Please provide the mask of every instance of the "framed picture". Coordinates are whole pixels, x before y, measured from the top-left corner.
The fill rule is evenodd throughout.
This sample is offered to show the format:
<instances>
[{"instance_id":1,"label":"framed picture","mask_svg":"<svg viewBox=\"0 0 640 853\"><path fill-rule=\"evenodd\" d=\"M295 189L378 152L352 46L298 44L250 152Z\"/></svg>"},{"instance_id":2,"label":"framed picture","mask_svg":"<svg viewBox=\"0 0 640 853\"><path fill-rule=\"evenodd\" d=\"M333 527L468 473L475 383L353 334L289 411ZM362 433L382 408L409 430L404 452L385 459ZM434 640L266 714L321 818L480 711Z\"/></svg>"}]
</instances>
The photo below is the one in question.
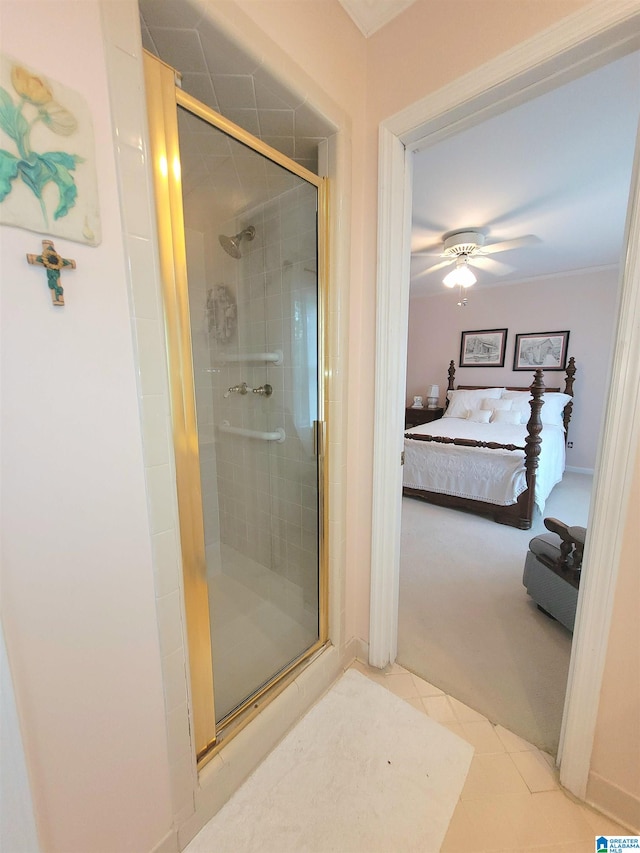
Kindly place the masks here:
<instances>
[{"instance_id":1,"label":"framed picture","mask_svg":"<svg viewBox=\"0 0 640 853\"><path fill-rule=\"evenodd\" d=\"M554 332L517 334L515 341L514 362L513 367L514 371L542 368L546 370L562 370L566 368L569 331L556 331Z\"/></svg>"},{"instance_id":2,"label":"framed picture","mask_svg":"<svg viewBox=\"0 0 640 853\"><path fill-rule=\"evenodd\" d=\"M463 331L461 337L460 358L459 367L500 367L504 366L507 329L499 329L472 331Z\"/></svg>"}]
</instances>

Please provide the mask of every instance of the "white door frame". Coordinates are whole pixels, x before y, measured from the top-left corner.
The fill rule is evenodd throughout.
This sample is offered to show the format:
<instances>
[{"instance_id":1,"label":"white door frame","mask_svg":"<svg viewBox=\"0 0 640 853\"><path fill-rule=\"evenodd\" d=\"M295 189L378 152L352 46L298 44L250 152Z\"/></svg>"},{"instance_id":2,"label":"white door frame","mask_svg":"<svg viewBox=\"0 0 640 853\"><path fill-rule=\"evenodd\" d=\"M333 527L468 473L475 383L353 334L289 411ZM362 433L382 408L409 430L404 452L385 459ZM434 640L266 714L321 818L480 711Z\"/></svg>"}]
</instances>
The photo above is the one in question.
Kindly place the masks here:
<instances>
[{"instance_id":1,"label":"white door frame","mask_svg":"<svg viewBox=\"0 0 640 853\"><path fill-rule=\"evenodd\" d=\"M640 47L640 0L604 0L591 5L385 121L380 127L376 371L369 662L380 668L396 660L397 640L402 471L400 463L405 402L412 184L410 151L431 144ZM612 611L622 534L626 518L633 459L640 433L640 183L638 148L631 188L616 343L613 356L607 411L597 463L584 574L576 623L558 759L562 784L578 797L585 797Z\"/></svg>"}]
</instances>

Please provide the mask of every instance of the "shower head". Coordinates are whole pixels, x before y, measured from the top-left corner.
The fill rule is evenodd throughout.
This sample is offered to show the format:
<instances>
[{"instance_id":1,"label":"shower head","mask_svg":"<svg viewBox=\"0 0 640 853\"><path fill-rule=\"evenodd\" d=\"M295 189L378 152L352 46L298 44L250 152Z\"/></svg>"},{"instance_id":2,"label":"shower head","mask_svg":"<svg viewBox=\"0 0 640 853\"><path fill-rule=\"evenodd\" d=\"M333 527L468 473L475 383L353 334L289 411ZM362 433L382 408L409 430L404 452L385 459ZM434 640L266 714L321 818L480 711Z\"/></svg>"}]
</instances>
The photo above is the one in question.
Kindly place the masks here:
<instances>
[{"instance_id":1,"label":"shower head","mask_svg":"<svg viewBox=\"0 0 640 853\"><path fill-rule=\"evenodd\" d=\"M240 244L243 238L249 241L254 240L255 234L255 230L254 226L248 226L242 231L232 237L230 237L223 235L219 235L219 242L225 252L235 259L241 259Z\"/></svg>"}]
</instances>

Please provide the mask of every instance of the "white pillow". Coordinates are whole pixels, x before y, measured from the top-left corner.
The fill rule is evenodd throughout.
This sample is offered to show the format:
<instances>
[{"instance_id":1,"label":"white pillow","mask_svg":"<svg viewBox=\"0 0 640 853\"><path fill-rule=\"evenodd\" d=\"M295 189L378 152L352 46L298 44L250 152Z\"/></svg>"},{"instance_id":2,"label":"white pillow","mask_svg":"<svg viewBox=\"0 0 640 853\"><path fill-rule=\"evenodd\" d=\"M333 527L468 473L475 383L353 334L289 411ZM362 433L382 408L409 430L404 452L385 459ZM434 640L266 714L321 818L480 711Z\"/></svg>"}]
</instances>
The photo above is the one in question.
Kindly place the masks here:
<instances>
[{"instance_id":1,"label":"white pillow","mask_svg":"<svg viewBox=\"0 0 640 853\"><path fill-rule=\"evenodd\" d=\"M465 389L450 391L446 392L449 403L443 417L451 417L466 418L466 411L481 407L482 400L486 398L497 399L501 397L504 388L486 388L482 389Z\"/></svg>"},{"instance_id":2,"label":"white pillow","mask_svg":"<svg viewBox=\"0 0 640 853\"><path fill-rule=\"evenodd\" d=\"M522 423L521 418L521 413L517 410L513 411L503 410L495 410L491 418L491 423L498 423L516 425Z\"/></svg>"},{"instance_id":3,"label":"white pillow","mask_svg":"<svg viewBox=\"0 0 640 853\"><path fill-rule=\"evenodd\" d=\"M527 400L531 398L531 394L529 390L509 390L505 389L504 393L502 395L502 399L509 399L514 400L527 399Z\"/></svg>"},{"instance_id":4,"label":"white pillow","mask_svg":"<svg viewBox=\"0 0 640 853\"><path fill-rule=\"evenodd\" d=\"M511 410L520 412L522 423L526 423L529 419L531 412L529 402L532 398L532 397L529 391L505 391L502 399L511 401Z\"/></svg>"},{"instance_id":5,"label":"white pillow","mask_svg":"<svg viewBox=\"0 0 640 853\"><path fill-rule=\"evenodd\" d=\"M544 395L544 404L541 410L541 420L543 424L552 425L563 427L563 412L567 403L572 400L572 396L559 392L551 392Z\"/></svg>"},{"instance_id":6,"label":"white pillow","mask_svg":"<svg viewBox=\"0 0 640 853\"><path fill-rule=\"evenodd\" d=\"M483 409L487 409L493 411L509 411L512 407L512 400L484 398L482 401L480 408Z\"/></svg>"},{"instance_id":7,"label":"white pillow","mask_svg":"<svg viewBox=\"0 0 640 853\"><path fill-rule=\"evenodd\" d=\"M473 422L482 423L490 423L491 411L483 409L474 409L472 410L468 410L467 415L467 419Z\"/></svg>"},{"instance_id":8,"label":"white pillow","mask_svg":"<svg viewBox=\"0 0 640 853\"><path fill-rule=\"evenodd\" d=\"M567 403L572 399L569 395L558 392L548 392L543 396L544 404L541 409L541 423L563 427L563 411ZM512 411L520 411L522 420L522 423L527 423L531 415L531 409L529 403L532 397L529 391L505 391L502 399L510 399L512 402Z\"/></svg>"}]
</instances>

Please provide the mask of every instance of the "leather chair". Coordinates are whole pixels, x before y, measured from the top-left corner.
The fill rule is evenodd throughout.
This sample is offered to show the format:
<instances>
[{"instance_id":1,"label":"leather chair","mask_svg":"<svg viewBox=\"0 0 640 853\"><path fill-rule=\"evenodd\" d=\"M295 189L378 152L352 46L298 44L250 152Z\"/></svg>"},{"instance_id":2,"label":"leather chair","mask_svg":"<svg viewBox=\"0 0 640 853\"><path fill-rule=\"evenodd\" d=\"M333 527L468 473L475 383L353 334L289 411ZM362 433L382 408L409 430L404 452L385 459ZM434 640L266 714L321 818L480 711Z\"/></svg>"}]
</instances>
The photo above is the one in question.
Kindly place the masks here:
<instances>
[{"instance_id":1,"label":"leather chair","mask_svg":"<svg viewBox=\"0 0 640 853\"><path fill-rule=\"evenodd\" d=\"M573 632L576 610L586 532L584 527L568 525L554 518L545 518L544 525L551 532L536 536L530 541L523 574L523 584L539 609L565 626L569 631Z\"/></svg>"}]
</instances>

